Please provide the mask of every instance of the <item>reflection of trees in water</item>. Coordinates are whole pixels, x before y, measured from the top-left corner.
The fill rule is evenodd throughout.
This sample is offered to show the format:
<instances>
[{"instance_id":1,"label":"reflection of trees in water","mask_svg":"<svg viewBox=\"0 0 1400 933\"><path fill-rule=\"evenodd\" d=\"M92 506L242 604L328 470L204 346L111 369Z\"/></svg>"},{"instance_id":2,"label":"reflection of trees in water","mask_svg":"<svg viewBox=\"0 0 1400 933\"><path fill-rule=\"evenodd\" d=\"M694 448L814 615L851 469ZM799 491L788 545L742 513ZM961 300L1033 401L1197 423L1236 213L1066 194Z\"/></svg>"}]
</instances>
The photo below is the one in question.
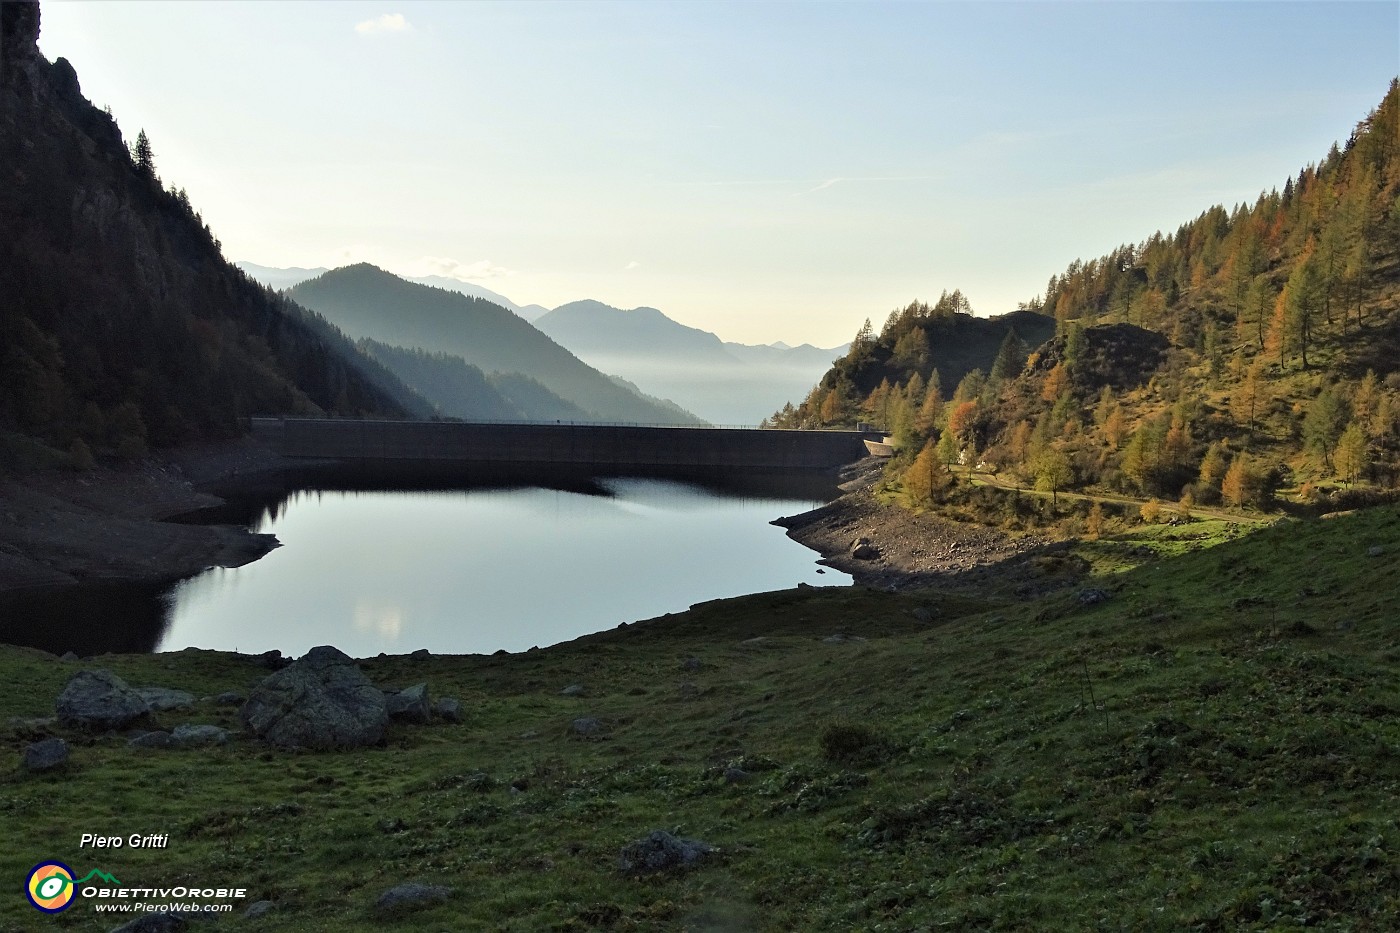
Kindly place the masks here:
<instances>
[{"instance_id":1,"label":"reflection of trees in water","mask_svg":"<svg viewBox=\"0 0 1400 933\"><path fill-rule=\"evenodd\" d=\"M170 594L172 583L127 583L123 584L94 584L61 588L44 592L8 595L0 599L0 642L38 648L59 655L69 651L84 657L108 653L148 653L154 650L170 624Z\"/></svg>"},{"instance_id":2,"label":"reflection of trees in water","mask_svg":"<svg viewBox=\"0 0 1400 933\"><path fill-rule=\"evenodd\" d=\"M609 498L615 494L606 481L611 478L659 479L688 483L716 495L740 499L797 499L828 502L839 494L833 476L820 472L746 472L702 469L634 471L606 474L554 465L524 464L466 464L453 462L441 464L338 466L309 469L285 475L283 486L241 491L219 491L228 500L225 506L187 516L183 520L235 524L261 531L283 518L291 505L304 497L321 497L325 492L393 494L415 494L427 491L453 492L494 489L541 488Z\"/></svg>"},{"instance_id":3,"label":"reflection of trees in water","mask_svg":"<svg viewBox=\"0 0 1400 933\"><path fill-rule=\"evenodd\" d=\"M0 597L0 642L35 647L60 655L70 650L83 657L105 653L147 653L155 650L170 626L175 582L95 584ZM284 519L291 506L305 498L319 501L326 492L418 495L426 491L455 492L498 489L542 488L600 497L615 497L608 478L584 472L525 466L493 465L489 468L455 464L436 473L417 472L410 474L340 468L285 476L283 484L219 491L226 504L176 518L183 523L230 524L263 531ZM826 501L837 493L830 476L807 473L722 473L692 472L620 477L680 481L720 496L744 500L795 499Z\"/></svg>"}]
</instances>

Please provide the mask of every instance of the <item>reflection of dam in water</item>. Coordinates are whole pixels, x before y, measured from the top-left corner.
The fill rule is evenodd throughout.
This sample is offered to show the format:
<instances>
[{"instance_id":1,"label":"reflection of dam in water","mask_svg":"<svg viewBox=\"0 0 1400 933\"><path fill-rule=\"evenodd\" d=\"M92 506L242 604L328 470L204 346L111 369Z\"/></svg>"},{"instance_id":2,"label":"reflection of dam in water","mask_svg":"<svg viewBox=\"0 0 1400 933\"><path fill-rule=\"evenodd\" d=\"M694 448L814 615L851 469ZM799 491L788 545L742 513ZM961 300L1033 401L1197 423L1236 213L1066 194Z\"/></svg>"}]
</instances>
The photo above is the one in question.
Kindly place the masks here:
<instances>
[{"instance_id":1,"label":"reflection of dam in water","mask_svg":"<svg viewBox=\"0 0 1400 933\"><path fill-rule=\"evenodd\" d=\"M251 424L254 437L283 456L300 459L322 459L384 464L519 464L577 466L614 474L725 471L787 471L830 470L866 456L865 439L881 440L881 435L852 431L785 430L560 423L488 423L272 418L253 418Z\"/></svg>"}]
</instances>

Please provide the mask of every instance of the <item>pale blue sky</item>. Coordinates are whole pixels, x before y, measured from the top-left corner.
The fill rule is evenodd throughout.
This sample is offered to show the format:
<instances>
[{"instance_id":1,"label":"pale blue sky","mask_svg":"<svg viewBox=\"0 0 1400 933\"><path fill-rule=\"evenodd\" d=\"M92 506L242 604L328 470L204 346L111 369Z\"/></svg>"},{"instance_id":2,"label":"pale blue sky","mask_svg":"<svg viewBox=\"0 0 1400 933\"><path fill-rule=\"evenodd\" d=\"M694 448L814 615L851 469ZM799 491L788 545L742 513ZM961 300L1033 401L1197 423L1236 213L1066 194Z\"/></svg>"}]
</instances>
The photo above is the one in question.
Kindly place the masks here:
<instances>
[{"instance_id":1,"label":"pale blue sky","mask_svg":"<svg viewBox=\"0 0 1400 933\"><path fill-rule=\"evenodd\" d=\"M1052 272L1189 220L1212 204L1249 200L1319 158L1379 101L1400 67L1400 3L1132 3L626 2L622 3L45 2L40 49L73 62L88 98L111 107L129 140L146 128L164 180L186 188L232 258L276 266L338 265L363 259L407 275L455 272L524 304L595 298L623 308L646 304L733 341L846 342L868 315L878 324L892 308L961 287L981 315L1002 313L1039 293Z\"/></svg>"}]
</instances>

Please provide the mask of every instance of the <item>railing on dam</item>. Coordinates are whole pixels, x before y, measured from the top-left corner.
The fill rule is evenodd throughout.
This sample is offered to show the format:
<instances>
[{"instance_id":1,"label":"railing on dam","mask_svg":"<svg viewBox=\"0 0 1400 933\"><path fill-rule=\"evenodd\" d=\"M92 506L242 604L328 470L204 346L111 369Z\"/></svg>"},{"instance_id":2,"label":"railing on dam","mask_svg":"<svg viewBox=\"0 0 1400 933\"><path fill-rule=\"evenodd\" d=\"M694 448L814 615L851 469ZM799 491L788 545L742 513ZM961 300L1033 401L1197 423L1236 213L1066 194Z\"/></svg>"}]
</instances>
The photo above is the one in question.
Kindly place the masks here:
<instances>
[{"instance_id":1,"label":"railing on dam","mask_svg":"<svg viewBox=\"0 0 1400 933\"><path fill-rule=\"evenodd\" d=\"M856 431L802 430L570 423L407 421L287 418L253 418L250 425L255 438L288 458L351 461L446 462L544 464L605 467L610 469L649 468L800 470L830 469L858 460L867 454L862 440L878 436Z\"/></svg>"}]
</instances>

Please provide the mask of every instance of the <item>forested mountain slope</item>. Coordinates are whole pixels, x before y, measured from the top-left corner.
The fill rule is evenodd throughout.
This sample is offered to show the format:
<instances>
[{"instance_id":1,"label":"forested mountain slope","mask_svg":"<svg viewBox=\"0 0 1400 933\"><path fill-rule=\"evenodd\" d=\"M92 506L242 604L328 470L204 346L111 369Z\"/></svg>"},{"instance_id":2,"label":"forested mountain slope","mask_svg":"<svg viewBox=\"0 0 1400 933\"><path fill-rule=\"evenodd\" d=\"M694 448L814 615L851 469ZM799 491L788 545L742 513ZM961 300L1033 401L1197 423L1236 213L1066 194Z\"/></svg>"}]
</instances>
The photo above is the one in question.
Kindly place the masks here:
<instances>
[{"instance_id":1,"label":"forested mountain slope","mask_svg":"<svg viewBox=\"0 0 1400 933\"><path fill-rule=\"evenodd\" d=\"M38 441L81 462L106 453L136 457L150 447L238 434L240 417L260 413L399 415L427 410L416 397L322 320L256 284L223 260L219 244L181 191L164 188L144 132L130 151L112 115L95 108L83 97L73 67L64 59L49 64L38 51L39 6L5 1L0 9L0 197L0 433L27 451Z\"/></svg>"},{"instance_id":2,"label":"forested mountain slope","mask_svg":"<svg viewBox=\"0 0 1400 933\"><path fill-rule=\"evenodd\" d=\"M1003 470L1047 490L1080 486L1177 500L1257 507L1283 500L1356 499L1355 487L1391 488L1400 474L1397 424L1400 420L1400 86L1393 82L1380 104L1322 158L1249 204L1212 207L1171 234L1162 232L1051 276L1045 295L1024 303L1023 311L1053 316L1056 335L1040 352L1009 344L993 367L929 387L929 363L945 350L919 338L932 314L916 306L894 313L879 336L867 329L801 408L778 417L816 426L872 417L900 433L908 457L926 446L925 477L931 461ZM914 499L936 498L943 481L920 482Z\"/></svg>"}]
</instances>

